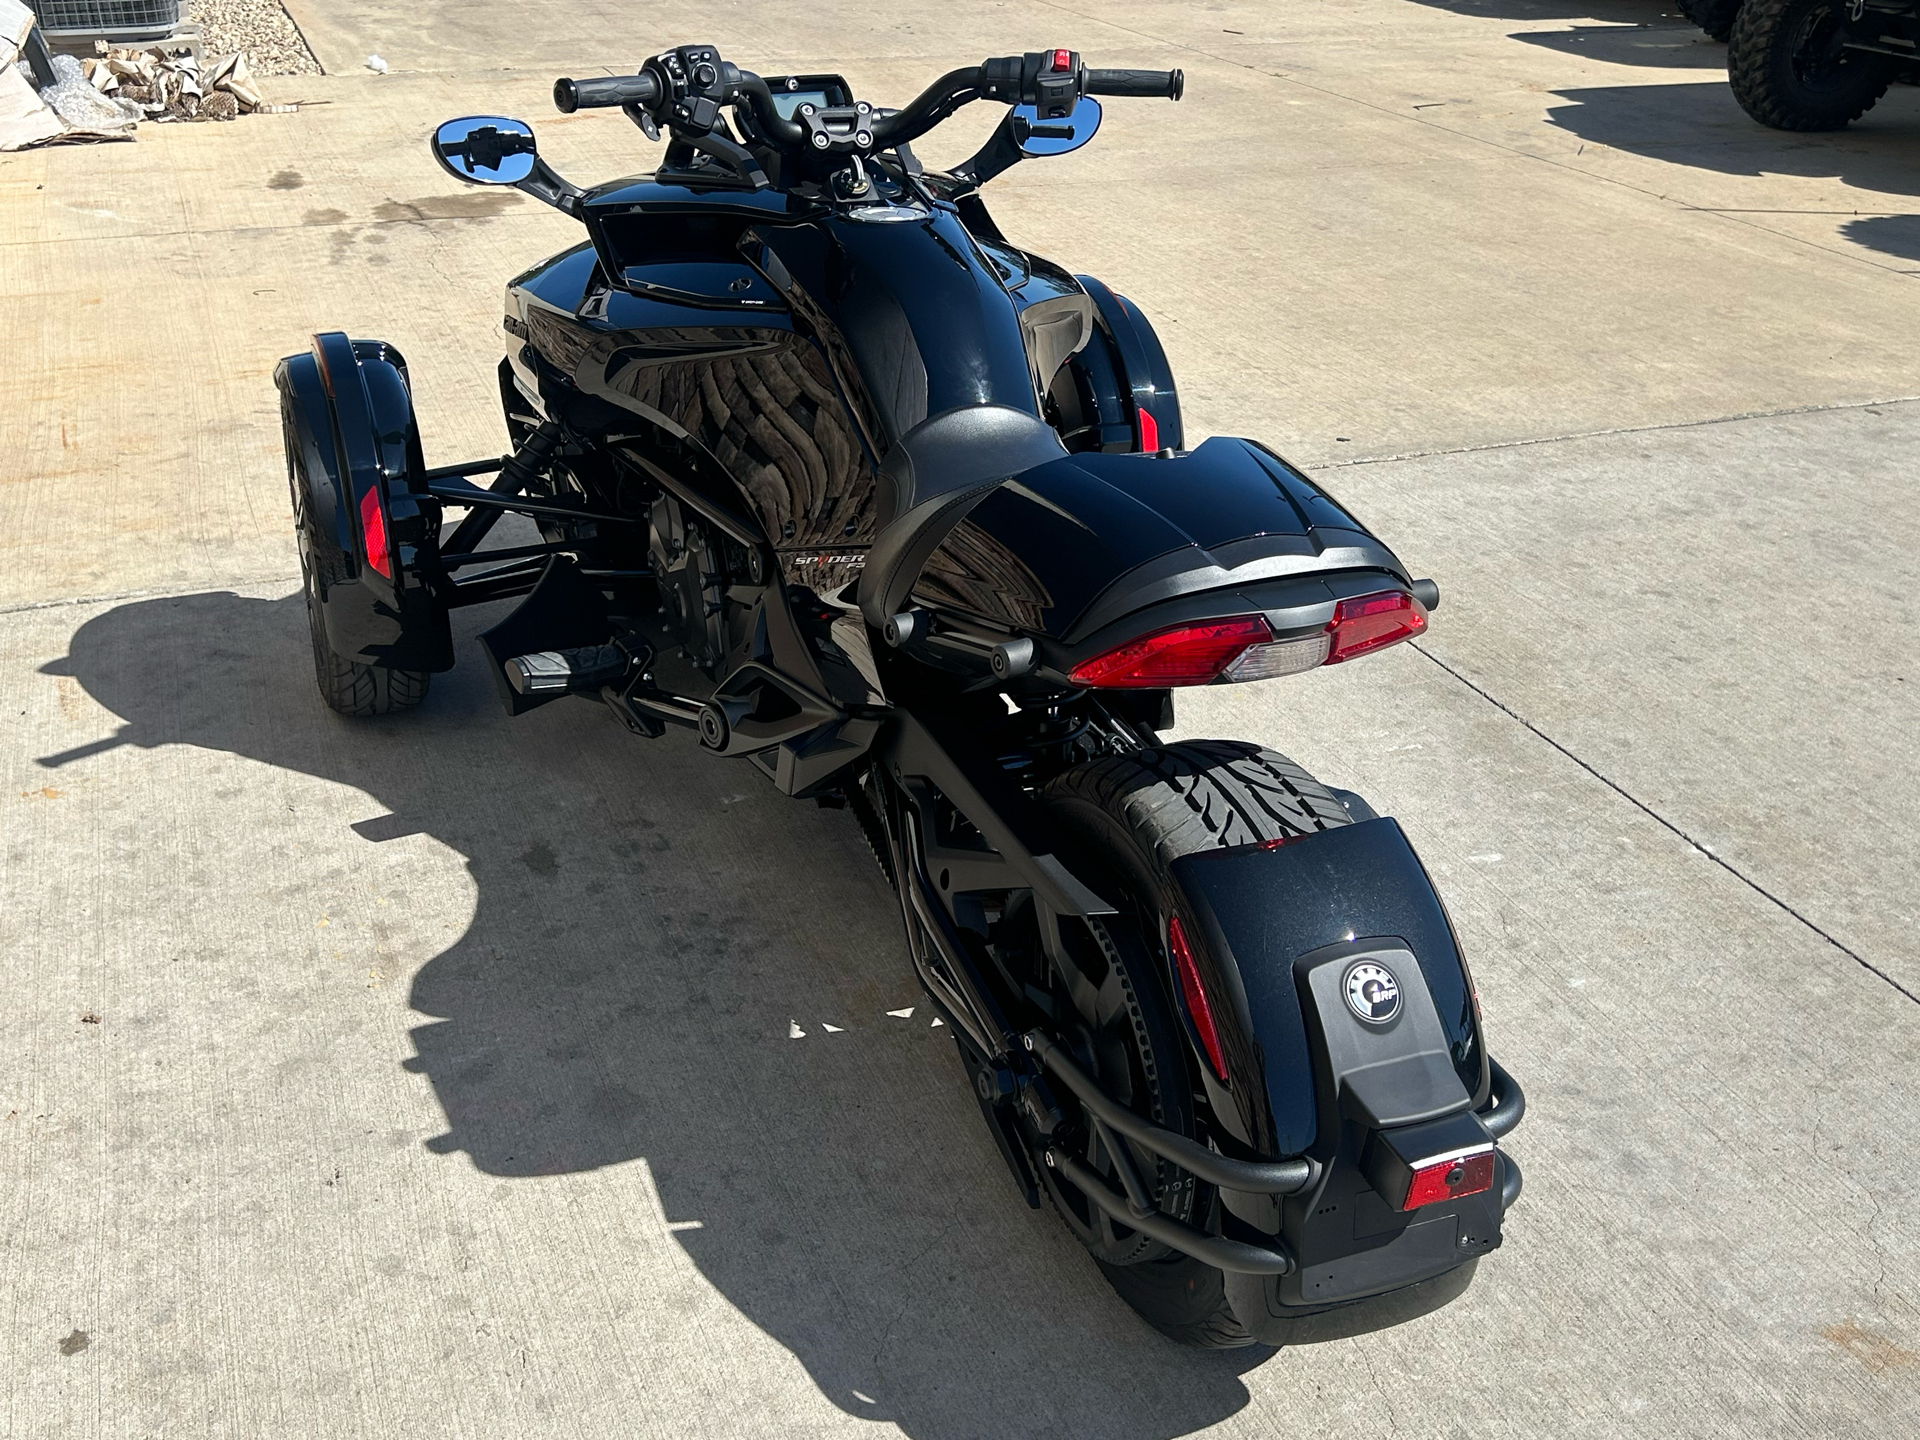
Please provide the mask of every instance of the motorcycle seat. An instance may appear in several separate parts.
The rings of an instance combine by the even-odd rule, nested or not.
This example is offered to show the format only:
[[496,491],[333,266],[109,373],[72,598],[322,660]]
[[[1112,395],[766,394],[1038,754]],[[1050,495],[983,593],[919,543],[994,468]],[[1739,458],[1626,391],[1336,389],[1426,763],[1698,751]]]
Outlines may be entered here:
[[1004,405],[986,404],[949,409],[914,426],[892,447],[881,467],[881,525],[864,567],[856,594],[864,617],[879,627],[903,606],[928,556],[977,502],[1006,479],[1068,454],[1055,431],[1036,415]]

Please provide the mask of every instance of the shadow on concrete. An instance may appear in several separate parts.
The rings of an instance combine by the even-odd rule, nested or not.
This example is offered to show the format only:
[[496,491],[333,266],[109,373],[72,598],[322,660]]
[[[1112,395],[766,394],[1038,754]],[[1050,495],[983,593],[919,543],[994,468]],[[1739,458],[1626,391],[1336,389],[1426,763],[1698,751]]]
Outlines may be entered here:
[[1843,223],[1839,231],[1848,239],[1865,247],[1920,265],[1920,214],[1901,214],[1857,218]]
[[1560,20],[1666,28],[1684,24],[1671,0],[1416,0],[1420,4],[1463,16],[1539,23]]
[[[432,1083],[449,1129],[427,1145],[502,1178],[562,1175],[645,1159],[676,1237],[709,1283],[802,1362],[822,1391],[850,1414],[893,1422],[914,1436],[1088,1433],[1145,1439],[1203,1430],[1247,1403],[1239,1375],[1274,1351],[1197,1352],[1168,1343],[1124,1308],[1051,1215],[1024,1207],[978,1119],[946,1030],[932,1030],[904,957],[893,900],[847,816],[786,801],[739,764],[706,757],[687,740],[636,741],[586,704],[559,704],[509,722],[475,663],[439,678],[421,711],[374,722],[341,721],[314,695],[302,602],[210,593],[124,604],[83,624],[49,673],[70,675],[126,722],[116,737],[41,762],[55,767],[117,745],[193,744],[354,787],[393,813],[351,827],[368,844],[423,833],[465,856],[479,897],[469,929],[416,973],[409,999],[423,1018],[404,1066]],[[1467,1284],[1466,1272],[1359,1325],[1376,1329],[1437,1309]],[[315,864],[337,864],[350,839],[317,835]],[[1339,1339],[1357,1328],[1332,1317],[1300,1339]],[[809,1030],[810,1044],[789,1041],[788,1016]],[[913,1024],[883,1013],[920,1000]],[[636,1174],[635,1209],[652,1205]]]
[[1560,90],[1554,93],[1568,103],[1549,111],[1549,122],[1587,141],[1719,173],[1746,176],[1766,174],[1835,179],[1857,189],[1897,195],[1920,194],[1920,167],[1913,159],[1920,144],[1920,89],[1897,85],[1879,105],[1846,131],[1818,134],[1779,132],[1755,124],[1737,105],[1726,86],[1697,83]]
[[1676,70],[1704,70],[1725,73],[1727,48],[1695,28],[1670,22],[1626,28],[1618,25],[1578,26],[1570,30],[1518,32],[1508,38],[1536,47],[1606,63]]

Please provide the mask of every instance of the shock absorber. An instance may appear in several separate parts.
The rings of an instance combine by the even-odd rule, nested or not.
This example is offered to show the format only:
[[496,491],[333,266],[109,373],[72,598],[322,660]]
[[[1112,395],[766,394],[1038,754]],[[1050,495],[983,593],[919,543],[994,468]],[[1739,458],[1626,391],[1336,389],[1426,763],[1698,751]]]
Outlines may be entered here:
[[[559,422],[551,418],[541,422],[506,459],[489,490],[504,495],[519,495],[546,470],[564,436]],[[484,538],[503,511],[477,508],[470,511],[441,548],[442,555],[471,553]]]

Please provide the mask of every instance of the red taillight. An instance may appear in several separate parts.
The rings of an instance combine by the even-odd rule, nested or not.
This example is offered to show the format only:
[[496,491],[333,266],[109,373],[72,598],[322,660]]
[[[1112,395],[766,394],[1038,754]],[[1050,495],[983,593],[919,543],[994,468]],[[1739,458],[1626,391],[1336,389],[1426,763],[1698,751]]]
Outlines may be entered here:
[[1324,663],[1330,665],[1365,654],[1419,634],[1427,627],[1426,611],[1409,595],[1396,590],[1340,601],[1330,627],[1331,647]]
[[1160,450],[1157,423],[1151,414],[1144,407],[1136,406],[1139,432],[1140,452],[1144,454],[1152,454]]
[[365,553],[368,564],[384,577],[391,578],[388,537],[386,522],[376,486],[368,489],[362,497],[359,507]]
[[1167,629],[1131,642],[1074,666],[1069,677],[1074,685],[1107,688],[1152,688],[1208,684],[1250,647],[1270,643],[1273,634],[1262,616],[1250,616]]
[[1488,1149],[1476,1154],[1450,1157],[1420,1166],[1414,1172],[1402,1210],[1411,1210],[1436,1202],[1468,1196],[1489,1190],[1493,1182],[1495,1163],[1494,1151]]
[[1052,52],[1050,70],[1056,72],[1063,72],[1071,69],[1071,52],[1064,49],[1057,49]]
[[1214,1019],[1189,946],[1179,919],[1171,916],[1168,921],[1169,946],[1188,1015],[1216,1077],[1226,1080],[1226,1069]]

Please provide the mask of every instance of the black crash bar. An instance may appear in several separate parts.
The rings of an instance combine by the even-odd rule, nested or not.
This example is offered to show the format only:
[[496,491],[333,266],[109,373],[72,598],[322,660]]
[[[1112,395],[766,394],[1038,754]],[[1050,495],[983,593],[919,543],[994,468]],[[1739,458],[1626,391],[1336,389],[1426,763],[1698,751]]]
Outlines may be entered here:
[[[1298,1264],[1290,1249],[1277,1236],[1258,1246],[1212,1235],[1153,1210],[1129,1156],[1113,1142],[1112,1131],[1223,1190],[1291,1196],[1309,1187],[1318,1177],[1319,1165],[1308,1157],[1271,1161],[1239,1161],[1221,1155],[1198,1142],[1146,1120],[1108,1096],[1057,1042],[1036,1029],[1022,1035],[1022,1045],[1078,1098],[1104,1136],[1127,1194],[1116,1193],[1099,1175],[1055,1145],[1046,1150],[1044,1160],[1111,1217],[1176,1250],[1227,1272],[1290,1275]],[[1511,1075],[1489,1057],[1491,1083],[1490,1108],[1477,1113],[1496,1140],[1514,1130],[1525,1113],[1525,1096]],[[1502,1213],[1519,1199],[1523,1183],[1521,1169],[1509,1154],[1497,1152]]]
[[1189,1138],[1150,1122],[1109,1097],[1058,1043],[1036,1030],[1024,1034],[1024,1046],[1063,1082],[1096,1119],[1147,1150],[1173,1162],[1207,1183],[1239,1192],[1292,1195],[1308,1187],[1318,1176],[1318,1164],[1308,1158],[1249,1162],[1230,1159]]

